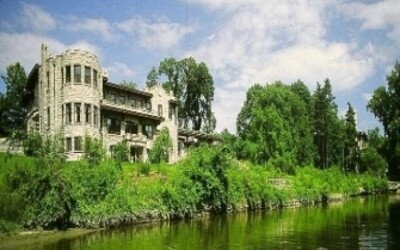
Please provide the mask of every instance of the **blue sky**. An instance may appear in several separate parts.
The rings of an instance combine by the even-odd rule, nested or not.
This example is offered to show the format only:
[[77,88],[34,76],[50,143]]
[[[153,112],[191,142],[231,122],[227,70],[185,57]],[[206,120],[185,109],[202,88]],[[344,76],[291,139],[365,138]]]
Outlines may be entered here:
[[[103,67],[108,71],[110,80],[117,83],[123,80],[134,80],[142,89],[148,71],[166,57],[182,58],[192,56],[198,61],[205,61],[214,78],[215,96],[213,107],[217,120],[217,130],[228,129],[234,133],[236,117],[242,106],[247,89],[255,83],[269,83],[279,80],[288,83],[301,79],[311,90],[315,89],[316,82],[323,82],[326,77],[331,80],[340,114],[344,114],[349,101],[356,109],[358,116],[358,129],[364,130],[378,126],[378,121],[364,108],[375,87],[385,84],[385,77],[399,58],[400,44],[400,0],[364,1],[336,0],[180,0],[166,0],[144,1],[140,0],[100,1],[22,1],[0,0],[0,74],[4,76],[6,66],[17,61],[21,62],[28,74],[35,63],[39,62],[40,44],[47,41],[51,54],[58,54],[69,48],[79,48],[89,50],[97,54]],[[0,91],[5,91],[4,83],[0,81]]]

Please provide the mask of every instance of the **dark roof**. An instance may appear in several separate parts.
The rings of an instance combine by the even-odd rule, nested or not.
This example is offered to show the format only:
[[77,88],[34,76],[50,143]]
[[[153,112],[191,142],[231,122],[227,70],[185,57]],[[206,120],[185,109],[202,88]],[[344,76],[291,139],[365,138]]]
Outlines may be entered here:
[[27,106],[29,102],[32,97],[33,93],[33,91],[38,80],[38,74],[40,66],[39,64],[35,64],[29,74],[27,78],[27,82],[25,87],[23,101],[23,105]]
[[152,93],[135,89],[134,89],[130,87],[124,86],[109,82],[106,83],[105,82],[103,86],[112,88],[124,91],[130,92],[136,94],[145,96],[150,97],[154,96],[153,95]]
[[155,120],[159,121],[163,121],[165,119],[162,117],[150,114],[147,114],[143,112],[139,112],[134,110],[119,108],[115,107],[111,105],[105,104],[104,103],[100,105],[102,109],[120,113],[137,116]]

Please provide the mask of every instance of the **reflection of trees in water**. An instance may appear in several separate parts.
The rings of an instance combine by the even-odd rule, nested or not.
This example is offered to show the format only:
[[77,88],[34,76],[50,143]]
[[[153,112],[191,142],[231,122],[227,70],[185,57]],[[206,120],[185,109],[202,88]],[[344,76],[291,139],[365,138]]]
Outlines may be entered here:
[[238,214],[232,215],[212,216],[208,218],[144,225],[139,225],[109,230],[100,231],[71,240],[67,240],[44,247],[44,249],[110,249],[243,249],[278,249],[287,248],[316,249],[320,247],[332,249],[356,249],[377,246],[390,249],[400,249],[400,228],[398,223],[400,219],[400,202],[389,203],[389,198],[385,196],[368,197],[352,199],[342,203],[331,204],[327,206],[316,206]]

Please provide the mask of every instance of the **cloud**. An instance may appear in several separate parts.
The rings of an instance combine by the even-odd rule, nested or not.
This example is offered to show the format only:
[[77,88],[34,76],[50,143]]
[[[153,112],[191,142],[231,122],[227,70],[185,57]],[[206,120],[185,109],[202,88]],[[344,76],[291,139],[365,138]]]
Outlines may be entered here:
[[133,79],[135,75],[135,70],[134,72],[133,67],[129,67],[129,66],[123,63],[119,62],[115,62],[110,65],[111,66],[106,67],[108,71],[109,80],[110,79],[118,80],[120,81],[124,80],[128,80],[128,81]]
[[34,5],[25,3],[22,3],[22,7],[23,15],[20,20],[23,26],[24,26],[31,29],[36,32],[42,32],[49,31],[55,28],[56,26],[56,21],[51,15],[40,8]]
[[362,93],[362,97],[364,101],[369,102],[370,101],[372,97],[372,93]]
[[338,92],[350,89],[360,84],[374,72],[374,61],[367,49],[361,48],[356,44],[336,41],[329,41],[326,37],[327,30],[330,23],[329,12],[334,3],[330,1],[319,2],[313,1],[262,1],[231,1],[201,1],[191,0],[215,9],[226,5],[231,13],[222,21],[220,26],[194,50],[187,54],[206,62],[213,74],[216,85],[216,95],[214,107],[218,122],[217,131],[225,127],[231,130],[235,130],[236,117],[244,100],[247,89],[255,83],[269,83],[279,80],[289,83],[301,78],[312,90],[317,81],[321,82],[326,78],[330,78],[335,91]]
[[0,71],[4,72],[7,65],[19,61],[28,73],[35,64],[40,62],[40,47],[43,42],[47,42],[48,43],[51,54],[59,54],[69,48],[77,48],[87,50],[92,52],[99,56],[102,52],[94,45],[82,40],[69,44],[65,44],[54,38],[38,34],[30,33],[16,33],[0,32],[0,48],[2,48],[2,55],[0,58]]
[[349,18],[354,19],[361,21],[361,28],[364,30],[376,30],[391,29],[387,36],[394,41],[399,41],[400,33],[400,20],[399,9],[400,5],[398,0],[385,0],[370,4],[358,3],[348,3],[341,5],[339,9]]
[[134,17],[117,24],[117,27],[122,31],[128,34],[131,34],[137,37],[141,46],[148,49],[152,49],[156,48],[161,49],[166,49],[174,47],[178,45],[183,38],[194,30],[193,27],[189,26],[182,25],[176,22],[172,22],[168,19],[155,21],[154,22],[143,18],[144,17]]
[[102,18],[100,19],[87,18],[85,19],[76,19],[74,20],[74,24],[67,27],[68,30],[79,32],[91,32],[96,34],[97,33],[101,35],[105,41],[111,41],[115,39],[115,34],[113,34],[111,25],[108,22],[108,21]]

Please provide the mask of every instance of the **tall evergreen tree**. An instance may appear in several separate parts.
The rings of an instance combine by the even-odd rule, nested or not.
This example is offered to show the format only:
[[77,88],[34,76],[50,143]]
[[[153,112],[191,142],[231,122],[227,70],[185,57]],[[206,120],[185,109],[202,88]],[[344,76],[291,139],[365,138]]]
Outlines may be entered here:
[[24,124],[27,112],[26,108],[22,104],[25,86],[26,86],[27,79],[25,71],[21,64],[18,62],[8,66],[6,69],[7,75],[2,77],[3,80],[6,86],[6,91],[5,95],[0,93],[0,136],[9,136],[13,135],[18,134],[25,130]]
[[348,105],[348,109],[345,116],[345,125],[344,148],[344,169],[352,171],[359,173],[358,164],[359,152],[358,148],[357,141],[358,134],[356,126],[356,114],[353,108],[349,102]]
[[313,123],[314,127],[314,141],[317,153],[315,163],[323,169],[327,168],[333,164],[332,157],[333,157],[332,152],[336,151],[333,143],[332,143],[336,131],[334,131],[335,125],[339,127],[340,123],[338,122],[337,111],[337,106],[334,101],[335,98],[332,93],[332,88],[329,79],[325,79],[323,87],[317,82],[317,87],[313,95],[314,113]]

